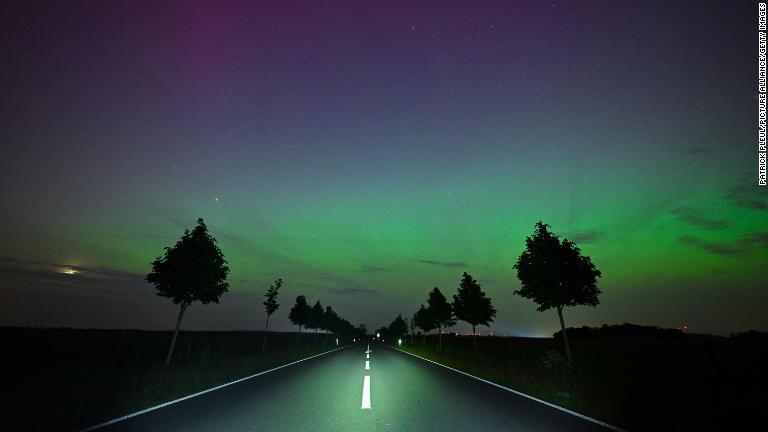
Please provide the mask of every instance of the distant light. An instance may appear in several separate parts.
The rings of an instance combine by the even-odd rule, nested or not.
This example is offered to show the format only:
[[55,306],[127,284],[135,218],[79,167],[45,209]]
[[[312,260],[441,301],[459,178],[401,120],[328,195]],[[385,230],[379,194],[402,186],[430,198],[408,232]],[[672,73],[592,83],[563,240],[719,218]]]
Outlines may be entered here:
[[69,275],[75,275],[79,273],[80,272],[76,270],[71,268],[66,268],[62,270],[61,269],[61,273]]
[[402,339],[400,338],[398,338],[398,345],[401,346],[402,344]]
[[377,338],[380,338],[380,333],[377,332],[376,335]]
[[336,344],[337,347],[339,345],[339,341],[337,337],[335,340]]

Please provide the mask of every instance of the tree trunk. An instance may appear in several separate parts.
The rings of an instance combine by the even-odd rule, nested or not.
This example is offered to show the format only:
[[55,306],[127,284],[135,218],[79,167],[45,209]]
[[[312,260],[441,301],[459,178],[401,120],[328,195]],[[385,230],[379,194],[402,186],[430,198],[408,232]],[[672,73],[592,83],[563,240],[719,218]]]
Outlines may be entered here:
[[170,363],[180,328],[183,316],[185,311],[188,306],[187,304],[181,304],[179,313],[178,315],[177,322],[172,339],[172,341],[164,363],[167,368],[170,364]]
[[317,334],[318,330],[319,329],[315,328],[315,331],[313,344],[316,345],[317,343]]
[[565,345],[567,358],[569,366],[573,366],[572,356],[570,350],[569,343],[562,313],[562,306],[557,306],[557,310],[561,326],[562,333]]
[[265,327],[265,331],[268,331],[268,327],[270,315],[268,315],[267,318]]
[[299,324],[298,327],[298,333],[296,343],[297,347],[300,341],[301,328],[301,324]]
[[422,335],[422,345],[425,346],[426,342],[425,340],[426,336],[426,332],[423,332]]
[[477,351],[476,336],[475,325],[472,325],[473,335],[473,343],[475,352]]
[[438,326],[439,336],[439,351],[442,352],[442,327],[440,326]]

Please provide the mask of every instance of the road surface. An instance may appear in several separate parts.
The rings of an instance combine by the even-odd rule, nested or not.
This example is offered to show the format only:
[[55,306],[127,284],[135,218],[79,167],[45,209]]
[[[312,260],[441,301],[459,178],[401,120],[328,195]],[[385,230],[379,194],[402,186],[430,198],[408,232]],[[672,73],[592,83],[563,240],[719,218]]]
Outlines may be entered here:
[[103,431],[188,431],[292,431],[325,431],[329,432],[362,431],[506,431],[602,431],[609,430],[600,425],[379,344],[358,344],[302,362],[112,424],[99,429]]

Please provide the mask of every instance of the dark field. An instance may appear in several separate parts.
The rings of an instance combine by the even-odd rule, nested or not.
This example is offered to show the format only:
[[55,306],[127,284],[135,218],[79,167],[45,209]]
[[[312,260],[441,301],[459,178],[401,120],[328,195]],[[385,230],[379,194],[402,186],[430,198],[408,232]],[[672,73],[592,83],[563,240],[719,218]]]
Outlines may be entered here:
[[765,427],[764,410],[768,404],[766,362],[768,347],[767,339],[710,337],[656,338],[577,338],[571,341],[575,365],[574,370],[569,372],[562,357],[563,345],[561,340],[520,338],[478,337],[478,352],[473,356],[472,338],[468,336],[444,337],[442,353],[437,350],[437,336],[427,336],[425,345],[419,335],[412,344],[410,338],[403,339],[403,349],[631,431],[761,430]]
[[[9,402],[4,407],[4,430],[74,430],[92,425],[248,375],[335,348],[335,336],[323,334],[309,334],[302,333],[299,341],[297,333],[270,333],[266,352],[261,352],[264,332],[181,332],[170,369],[162,366],[171,338],[171,331],[92,330],[0,328],[3,350],[0,362],[4,395]],[[340,338],[340,346],[352,340]]]

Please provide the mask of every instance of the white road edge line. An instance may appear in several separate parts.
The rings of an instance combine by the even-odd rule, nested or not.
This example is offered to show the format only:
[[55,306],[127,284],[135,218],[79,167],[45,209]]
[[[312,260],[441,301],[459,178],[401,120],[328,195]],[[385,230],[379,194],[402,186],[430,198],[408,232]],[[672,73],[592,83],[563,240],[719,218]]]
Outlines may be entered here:
[[365,370],[370,370],[370,367],[369,360],[366,360],[365,365]]
[[370,394],[370,376],[366,375],[364,378],[363,389],[361,409],[371,409]]
[[92,426],[79,430],[79,432],[86,432],[102,428],[130,418],[138,416],[179,402],[217,390],[256,377],[314,358],[320,356],[349,347],[349,345],[343,347],[337,348],[286,364],[242,378],[186,396],[167,402],[139,411],[117,418]]
[[543,404],[561,411],[578,417],[615,431],[622,432],[627,432],[622,429],[604,422],[554,404],[534,397],[507,387],[495,383],[440,363],[434,361],[400,349],[388,346],[390,348],[398,351],[437,365],[483,382],[518,395]]

